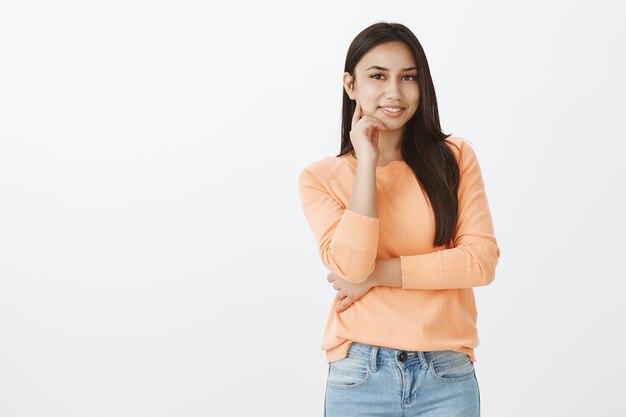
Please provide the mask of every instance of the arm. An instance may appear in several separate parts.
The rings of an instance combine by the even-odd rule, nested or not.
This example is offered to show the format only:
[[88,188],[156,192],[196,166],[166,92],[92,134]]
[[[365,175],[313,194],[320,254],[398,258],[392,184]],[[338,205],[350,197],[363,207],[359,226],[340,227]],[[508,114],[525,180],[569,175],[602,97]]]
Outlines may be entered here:
[[304,169],[299,176],[298,185],[303,211],[314,236],[322,262],[330,270],[349,282],[358,283],[365,281],[374,270],[377,253],[379,234],[379,220],[377,216],[376,201],[375,163],[363,161],[358,163],[355,181],[348,207],[344,208],[329,192],[315,173],[308,169]]
[[461,147],[460,180],[458,193],[459,203],[459,214],[454,236],[454,247],[423,254],[404,256],[392,259],[385,269],[388,275],[382,280],[378,277],[378,282],[392,282],[396,287],[399,279],[402,289],[443,289],[476,287],[490,284],[495,278],[495,270],[500,253],[494,233],[492,220],[479,163],[472,147],[464,141]]
[[375,269],[368,279],[371,283],[371,287],[378,286],[385,286],[402,288],[402,275],[400,258],[391,258],[387,259],[377,259]]
[[376,196],[377,196],[376,183],[376,163],[365,161],[359,161],[357,167],[355,180],[347,209],[369,217],[378,218]]

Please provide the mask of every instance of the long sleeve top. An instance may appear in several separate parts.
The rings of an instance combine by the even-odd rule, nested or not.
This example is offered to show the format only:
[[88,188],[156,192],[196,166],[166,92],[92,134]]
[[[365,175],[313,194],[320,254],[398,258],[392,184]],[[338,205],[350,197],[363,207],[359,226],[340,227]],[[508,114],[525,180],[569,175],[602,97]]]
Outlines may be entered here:
[[477,362],[474,350],[478,345],[477,314],[473,288],[490,284],[495,278],[495,271],[500,252],[494,233],[493,224],[478,159],[472,146],[462,138],[450,136],[445,141],[456,143],[460,150],[448,144],[459,163],[460,175],[458,194],[458,220],[451,242],[434,248],[435,222],[433,209],[409,165],[402,161],[393,161],[386,165],[376,167],[376,181],[378,217],[370,217],[347,209],[356,175],[357,160],[350,154],[338,157],[328,156],[305,167],[298,177],[298,188],[304,214],[312,232],[322,263],[331,271],[350,282],[363,282],[374,270],[376,259],[400,258],[403,287],[376,286],[341,312],[334,311],[340,300],[334,296],[327,318],[321,347],[328,363],[345,357],[353,341],[396,349],[411,350],[453,350],[466,353],[472,362]]

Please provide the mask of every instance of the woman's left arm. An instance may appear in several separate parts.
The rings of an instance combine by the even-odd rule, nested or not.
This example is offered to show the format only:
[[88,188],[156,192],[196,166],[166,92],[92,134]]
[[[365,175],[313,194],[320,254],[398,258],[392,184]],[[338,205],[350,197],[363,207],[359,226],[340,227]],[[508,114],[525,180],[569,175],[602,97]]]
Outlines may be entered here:
[[423,254],[402,256],[389,260],[383,267],[388,273],[377,277],[378,282],[388,283],[406,289],[446,289],[475,287],[488,285],[495,280],[495,271],[500,252],[494,232],[493,224],[479,162],[472,147],[463,140],[461,148],[460,169],[460,179],[458,193],[458,219],[453,241],[454,247]]

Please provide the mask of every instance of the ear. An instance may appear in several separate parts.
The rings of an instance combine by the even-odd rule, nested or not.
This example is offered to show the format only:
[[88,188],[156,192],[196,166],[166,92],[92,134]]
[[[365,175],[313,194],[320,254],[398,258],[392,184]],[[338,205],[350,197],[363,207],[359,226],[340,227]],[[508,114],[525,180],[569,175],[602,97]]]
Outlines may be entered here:
[[346,92],[350,98],[351,100],[355,100],[354,96],[353,85],[353,79],[352,75],[348,72],[344,72],[343,75],[343,85]]

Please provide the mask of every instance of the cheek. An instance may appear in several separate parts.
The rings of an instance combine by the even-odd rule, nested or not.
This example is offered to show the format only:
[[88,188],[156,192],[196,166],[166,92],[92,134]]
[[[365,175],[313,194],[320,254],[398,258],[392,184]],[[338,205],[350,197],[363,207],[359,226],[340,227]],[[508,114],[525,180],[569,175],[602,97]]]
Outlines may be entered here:
[[381,91],[373,86],[367,85],[369,86],[364,87],[360,90],[359,99],[361,100],[364,107],[367,106],[367,108],[375,107],[378,105],[378,101],[382,93]]
[[411,101],[413,109],[411,109],[415,112],[419,106],[420,101],[420,97],[419,92],[412,92],[409,100]]
[[417,85],[414,84],[405,90],[405,92],[406,96],[412,100],[416,100],[418,99],[420,95],[420,91]]
[[377,101],[363,97],[362,99],[361,97],[361,106],[362,104],[364,114],[369,115],[373,115],[377,112],[378,106],[378,105]]

